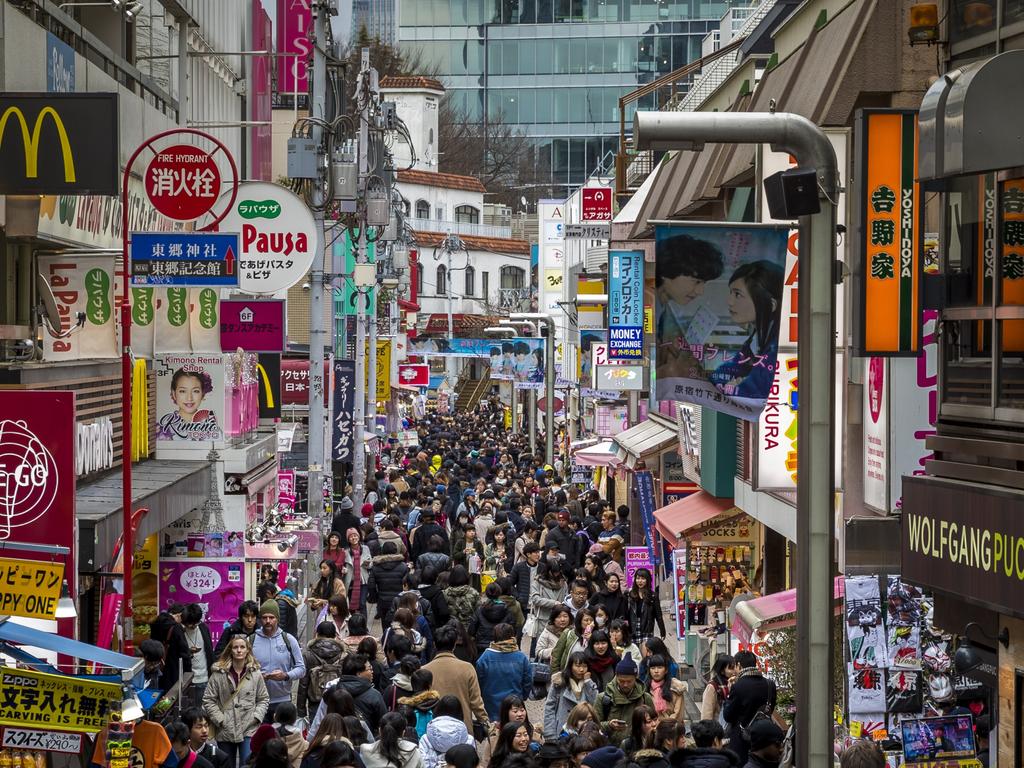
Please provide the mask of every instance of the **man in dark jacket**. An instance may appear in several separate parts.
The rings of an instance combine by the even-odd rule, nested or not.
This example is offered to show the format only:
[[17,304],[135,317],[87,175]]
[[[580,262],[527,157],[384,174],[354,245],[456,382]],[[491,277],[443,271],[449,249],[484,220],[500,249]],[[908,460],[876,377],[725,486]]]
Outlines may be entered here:
[[396,598],[403,590],[403,586],[408,570],[406,562],[402,555],[398,554],[397,547],[393,542],[386,542],[381,549],[382,554],[372,559],[372,566],[367,586],[369,600],[376,603],[376,618],[383,618]]
[[251,600],[242,602],[238,610],[238,619],[223,631],[214,649],[213,655],[214,661],[218,660],[232,637],[238,634],[245,635],[251,647],[253,636],[256,630],[259,610],[259,604]]
[[550,543],[557,543],[564,562],[571,572],[579,566],[579,555],[577,545],[578,538],[569,525],[570,517],[568,510],[564,509],[558,511],[556,526],[548,530],[545,542]]
[[[307,712],[314,715],[324,692],[313,683],[315,670],[325,665],[340,666],[344,650],[337,638],[337,630],[333,621],[323,621],[316,627],[316,636],[302,652],[306,673],[299,682],[296,705],[299,717],[307,717]],[[322,671],[316,675],[318,679],[323,677]]]
[[724,737],[724,730],[719,722],[712,720],[702,720],[691,724],[691,734],[696,746],[674,750],[668,756],[669,763],[674,768],[736,768],[740,765],[738,757],[731,751],[722,749],[722,741]]
[[332,522],[332,531],[336,531],[344,537],[347,531],[351,528],[359,529],[361,521],[358,516],[353,512],[353,502],[351,498],[346,496],[341,501],[337,512],[333,515]]
[[436,521],[436,514],[433,507],[422,509],[420,517],[420,524],[410,532],[411,561],[415,563],[421,555],[429,551],[429,542],[432,536],[437,535],[442,539],[443,545],[442,551],[450,550],[450,544],[447,533]]
[[782,755],[785,735],[781,728],[769,719],[759,719],[748,728],[749,740],[749,756],[744,768],[778,768]]
[[523,548],[524,559],[515,564],[511,570],[508,577],[512,586],[514,595],[522,608],[524,616],[529,614],[529,598],[532,580],[536,573],[537,565],[540,559],[540,546],[534,542],[529,542]]
[[742,735],[742,730],[753,724],[755,717],[767,720],[776,708],[777,693],[776,684],[763,676],[757,666],[757,657],[751,651],[740,651],[735,656],[735,660],[741,671],[732,686],[723,707],[723,719],[729,724],[730,748],[738,754],[741,766],[747,760],[749,744]]
[[485,588],[485,597],[480,603],[470,623],[470,634],[475,640],[479,655],[488,648],[494,638],[494,630],[497,625],[503,623],[514,625],[514,621],[507,605],[501,601],[501,586],[496,582],[492,582]]
[[196,754],[205,759],[215,768],[234,768],[234,761],[230,759],[229,754],[219,748],[216,741],[210,737],[210,725],[205,712],[199,707],[191,707],[182,712],[181,719],[189,729],[190,736],[189,745]]
[[192,672],[191,657],[192,653],[181,624],[184,607],[181,603],[171,603],[166,611],[160,613],[150,625],[150,638],[163,644],[165,651],[163,671],[158,686],[165,691],[174,686],[179,681],[179,672]]
[[355,707],[373,733],[378,733],[380,719],[388,711],[381,693],[372,686],[373,669],[367,657],[361,654],[351,654],[342,660],[342,674],[336,686],[349,692],[353,698]]
[[451,617],[447,602],[441,588],[436,585],[438,571],[432,566],[427,565],[420,573],[418,589],[421,597],[429,603],[431,616],[429,620],[433,629],[442,626],[448,622]]

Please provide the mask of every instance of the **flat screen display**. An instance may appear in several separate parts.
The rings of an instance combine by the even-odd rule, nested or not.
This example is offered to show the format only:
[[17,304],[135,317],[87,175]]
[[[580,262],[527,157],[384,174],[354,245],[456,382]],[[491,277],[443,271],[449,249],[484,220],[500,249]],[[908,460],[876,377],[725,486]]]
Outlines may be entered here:
[[973,724],[973,718],[968,715],[958,715],[908,720],[904,720],[901,724],[903,740],[904,756],[906,763],[918,763],[943,759],[974,758],[976,754]]

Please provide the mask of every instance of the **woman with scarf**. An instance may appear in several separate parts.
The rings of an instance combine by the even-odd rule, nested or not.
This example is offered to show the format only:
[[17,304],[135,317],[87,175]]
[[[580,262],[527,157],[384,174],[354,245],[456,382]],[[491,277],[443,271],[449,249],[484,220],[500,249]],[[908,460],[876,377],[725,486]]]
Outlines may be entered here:
[[577,652],[570,655],[563,671],[558,685],[552,684],[544,708],[543,733],[546,741],[558,738],[565,728],[571,712],[581,703],[593,705],[596,701],[599,693],[599,688],[588,668],[587,660],[584,653]]
[[615,666],[619,660],[612,647],[608,632],[604,629],[595,629],[591,634],[584,654],[590,674],[599,689],[603,690],[615,675]]
[[731,655],[719,655],[715,659],[711,672],[710,678],[702,696],[701,705],[701,719],[717,721],[724,726],[724,719],[721,715],[722,707],[728,696],[730,686],[740,669]]
[[682,723],[684,716],[684,687],[682,681],[669,675],[667,660],[660,655],[653,655],[648,659],[649,681],[649,690],[654,701],[655,710],[661,719],[667,718]]
[[538,662],[550,663],[552,653],[562,633],[572,626],[573,620],[571,612],[563,605],[559,605],[551,610],[549,622],[539,636],[536,642],[535,657]]
[[356,528],[349,528],[346,533],[347,550],[346,548],[347,563],[343,572],[343,579],[348,593],[349,605],[359,612],[365,614],[367,594],[366,585],[368,581],[372,560],[369,549],[362,541],[361,532]]

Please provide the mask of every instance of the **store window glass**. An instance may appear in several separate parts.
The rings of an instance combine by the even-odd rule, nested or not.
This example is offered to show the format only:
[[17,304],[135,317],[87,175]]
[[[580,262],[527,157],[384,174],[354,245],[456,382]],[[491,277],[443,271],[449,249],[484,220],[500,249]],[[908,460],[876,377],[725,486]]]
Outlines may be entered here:
[[552,96],[552,121],[555,123],[565,123],[570,121],[569,102],[569,97],[567,89],[553,89]]
[[557,23],[568,21],[570,20],[571,12],[571,0],[553,0],[554,10],[554,22]]
[[991,348],[992,326],[990,321],[966,320],[948,320],[944,321],[942,338],[944,374],[943,381],[943,402],[954,404],[990,406],[991,402],[991,371],[992,361]]
[[535,92],[535,99],[536,103],[535,108],[535,122],[542,124],[551,123],[553,114],[552,99],[552,89],[537,89]]
[[948,0],[948,20],[951,43],[959,43],[995,29],[996,21],[996,0]]
[[535,89],[526,88],[518,90],[519,108],[519,122],[528,124],[535,122],[536,114],[536,93]]
[[628,37],[619,39],[618,69],[615,71],[624,72],[634,72],[638,71],[639,64],[638,53],[638,39],[634,37]]
[[520,0],[520,7],[518,19],[519,23],[535,23],[537,20],[537,4],[538,0]]
[[450,0],[450,17],[452,25],[461,26],[468,25],[469,23],[467,12],[467,4],[468,0]]
[[595,38],[586,41],[587,52],[586,53],[586,71],[591,74],[596,73],[601,73],[605,71],[605,52],[606,54],[605,40]]
[[1024,305],[1024,177],[1000,182],[999,204],[1001,216],[999,226],[998,246],[999,250],[1001,275],[1000,288],[1000,304]]
[[569,167],[569,148],[567,139],[554,139],[552,142],[552,176],[564,178],[568,174]]
[[574,38],[570,40],[570,69],[573,74],[582,74],[586,72],[587,64],[586,44],[587,42],[585,38]]
[[550,39],[539,39],[535,41],[535,58],[536,62],[535,71],[536,74],[550,74],[553,72],[554,60],[554,41]]
[[996,209],[995,190],[991,176],[971,176],[957,179],[951,182],[949,192],[945,195],[946,207],[946,276],[948,305],[952,307],[977,306],[991,303],[991,289],[996,247],[995,237]]
[[1001,346],[998,404],[1005,407],[1024,408],[1024,319],[1000,320]]
[[586,122],[593,122],[589,112],[587,94],[589,89],[582,87],[578,87],[569,89],[569,122],[575,123]]
[[504,44],[502,58],[502,74],[507,75],[519,75],[519,40],[507,40]]
[[569,40],[564,39],[553,40],[554,52],[554,67],[552,72],[558,74],[568,74],[570,71],[570,45]]
[[468,73],[467,66],[467,53],[468,41],[454,41],[449,44],[449,64],[448,73],[455,75],[464,75]]
[[1003,26],[1019,21],[1024,21],[1024,0],[1002,0],[1003,4],[1002,19]]
[[557,0],[537,0],[537,23],[551,23],[553,19],[554,7]]
[[522,40],[518,42],[519,60],[519,74],[524,75],[531,75],[536,73],[536,52],[537,44],[535,40]]
[[469,40],[466,45],[467,59],[467,69],[469,74],[481,72],[483,70],[484,56],[484,44],[482,40]]
[[498,75],[502,74],[502,58],[505,42],[500,40],[496,41],[491,41],[488,47],[487,73],[491,75]]

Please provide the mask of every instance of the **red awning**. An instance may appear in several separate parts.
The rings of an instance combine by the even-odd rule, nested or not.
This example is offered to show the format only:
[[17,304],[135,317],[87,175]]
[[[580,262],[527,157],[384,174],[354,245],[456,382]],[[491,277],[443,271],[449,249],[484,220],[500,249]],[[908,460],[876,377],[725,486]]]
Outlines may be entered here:
[[684,538],[687,531],[735,507],[733,498],[717,498],[704,491],[699,491],[669,505],[655,510],[654,515],[657,527],[661,534],[671,543]]
[[[749,643],[754,633],[762,634],[766,632],[796,625],[797,597],[797,589],[792,589],[738,603],[730,632],[742,642]],[[835,612],[837,616],[842,610],[842,599],[844,595],[844,578],[838,575],[834,580]]]
[[[452,317],[452,325],[453,333],[456,337],[481,338],[485,336],[483,329],[487,327],[497,325],[501,318],[494,316],[454,313]],[[428,317],[424,330],[424,334],[448,334],[448,318],[446,313],[432,313]]]
[[399,308],[405,311],[420,312],[420,304],[400,298],[397,301]]

